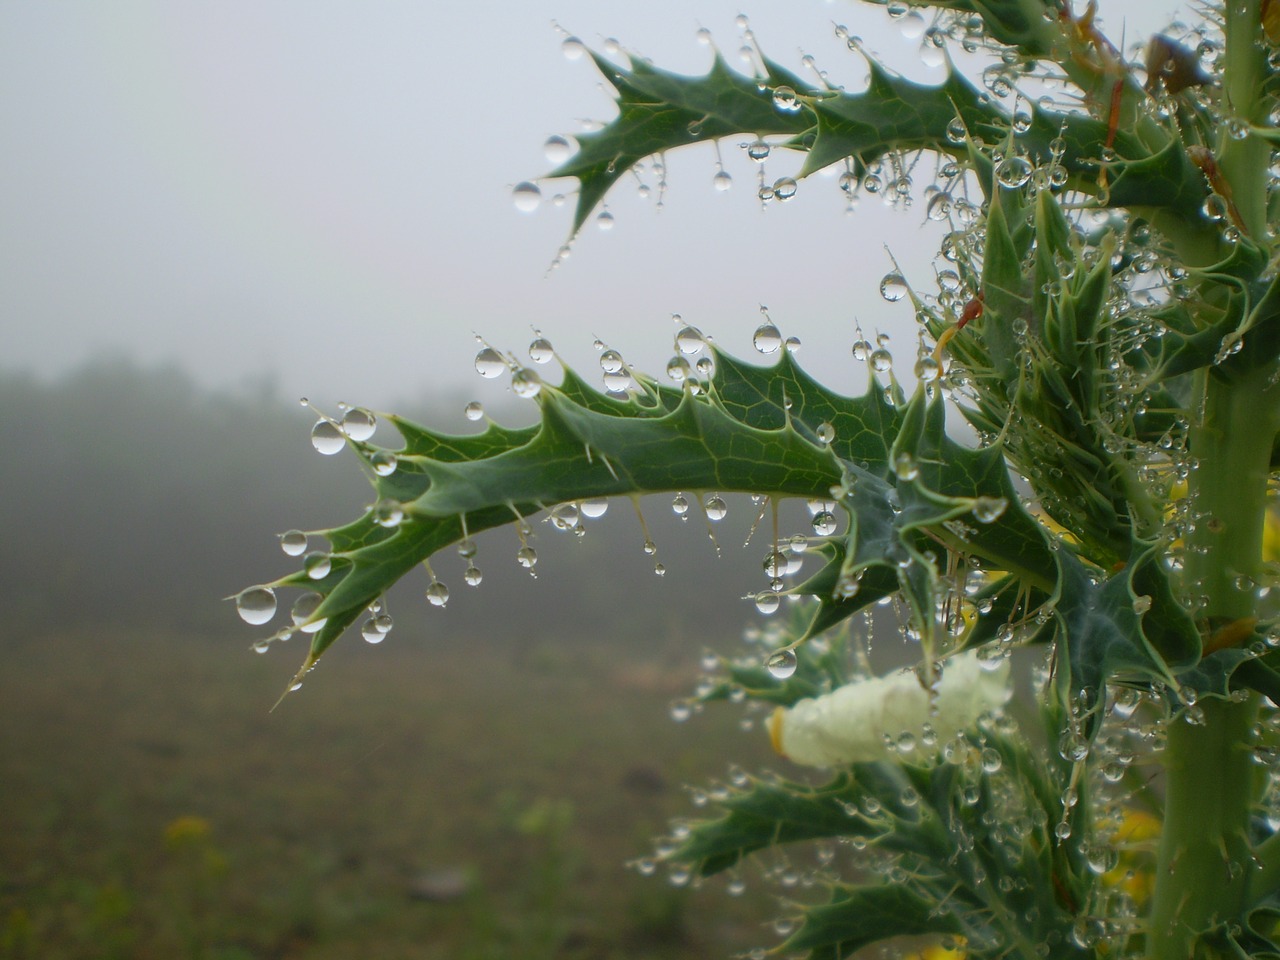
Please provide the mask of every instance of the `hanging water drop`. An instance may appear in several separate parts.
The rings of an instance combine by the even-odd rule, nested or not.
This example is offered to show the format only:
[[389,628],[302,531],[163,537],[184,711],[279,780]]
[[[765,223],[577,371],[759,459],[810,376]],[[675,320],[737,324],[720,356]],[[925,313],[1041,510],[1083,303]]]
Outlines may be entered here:
[[373,617],[368,617],[361,626],[361,636],[368,644],[380,644],[384,638],[384,632],[378,627],[377,618]]
[[974,500],[972,511],[975,518],[981,523],[988,524],[996,521],[1003,515],[1008,505],[1007,499],[1002,497],[979,497]]
[[783,113],[797,113],[801,108],[802,104],[795,90],[791,86],[781,85],[774,88],[772,95],[772,101],[776,110]]
[[672,509],[674,514],[682,519],[687,519],[687,517],[690,506],[688,499],[682,494],[678,494],[673,498],[672,505]]
[[464,572],[463,578],[466,585],[473,587],[479,586],[483,579],[483,575],[480,569],[473,565],[469,565]]
[[380,526],[387,528],[393,528],[399,526],[405,516],[402,504],[397,500],[389,498],[383,498],[376,502],[371,511],[374,521]]
[[752,341],[755,348],[760,354],[769,355],[775,353],[782,347],[783,339],[779,330],[772,322],[766,322],[758,327],[755,332]]
[[797,655],[793,649],[787,648],[777,651],[770,655],[766,662],[766,667],[771,676],[778,680],[786,680],[795,674],[798,663]]
[[615,217],[611,212],[606,209],[600,212],[596,218],[596,227],[602,231],[608,231],[612,229],[615,224]]
[[1031,164],[1024,158],[1020,156],[1010,156],[999,162],[995,168],[995,175],[998,182],[1006,188],[1017,188],[1023,186],[1030,180],[1032,173]]
[[494,379],[501,375],[507,368],[507,364],[499,353],[491,347],[485,347],[477,354],[474,362],[476,371],[483,377],[487,379]]
[[832,512],[826,511],[821,511],[813,516],[811,520],[811,526],[815,534],[819,536],[831,536],[837,531],[837,521],[835,516]]
[[449,598],[449,590],[440,580],[433,580],[427,589],[426,596],[431,605],[444,608]]
[[517,210],[524,213],[534,212],[540,204],[542,194],[539,187],[531,182],[525,181],[516,185],[513,191],[513,200]]
[[895,271],[884,276],[879,286],[879,290],[883,299],[889,302],[897,302],[907,295],[908,289],[906,282],[902,275]]
[[758,612],[763,615],[770,615],[775,612],[779,608],[781,599],[778,593],[771,590],[765,590],[756,594],[754,598],[754,604]]
[[277,607],[276,595],[270,587],[256,586],[247,589],[238,594],[235,600],[237,611],[242,620],[248,624],[257,626],[267,623],[274,617]]
[[346,438],[336,423],[324,417],[314,425],[311,432],[311,444],[316,451],[324,455],[335,455],[345,447]]
[[297,598],[291,609],[291,617],[295,625],[304,633],[313,633],[319,631],[327,621],[327,618],[318,620],[310,620],[323,601],[323,596],[315,592],[308,592]]
[[687,359],[682,356],[674,356],[668,362],[666,368],[666,372],[669,379],[676,383],[682,383],[690,376],[692,369]]
[[885,373],[890,371],[892,367],[892,355],[888,349],[881,347],[874,350],[870,355],[870,362],[873,369],[878,372]]
[[733,180],[731,175],[722,169],[717,172],[713,177],[713,185],[715,190],[719,192],[724,192],[731,189]]
[[582,501],[579,505],[580,512],[583,517],[589,519],[597,519],[605,515],[608,509],[608,500],[604,498],[597,498]]
[[520,566],[527,570],[533,571],[536,566],[538,559],[536,552],[533,548],[526,545],[521,547],[517,552],[516,559]]
[[544,142],[544,152],[548,161],[554,164],[558,164],[568,159],[573,149],[572,145],[568,139],[559,135],[553,135]]
[[304,568],[308,577],[314,580],[324,579],[330,572],[332,567],[331,557],[323,551],[311,551],[304,559]]
[[771,151],[770,145],[762,139],[758,139],[747,145],[746,150],[748,157],[755,162],[760,163],[767,159]]
[[341,428],[348,438],[357,442],[363,442],[369,440],[376,430],[376,418],[371,412],[362,408],[356,407],[347,411],[341,422]]
[[782,177],[775,181],[772,188],[774,197],[781,201],[786,201],[794,197],[797,191],[798,187],[797,181],[791,177]]
[[521,398],[529,399],[537,396],[541,389],[541,380],[533,371],[526,368],[520,368],[513,373],[511,383],[512,391]]
[[546,339],[540,336],[530,343],[528,350],[530,357],[535,363],[544,364],[548,362],[554,358],[555,352],[551,343]]
[[575,36],[569,36],[564,39],[561,44],[561,49],[565,57],[572,61],[580,60],[584,55],[586,51],[586,47],[580,39]]
[[835,439],[836,433],[834,427],[828,422],[822,422],[817,428],[815,432],[817,440],[824,445],[828,445]]
[[707,518],[713,521],[721,521],[727,514],[727,506],[724,500],[717,495],[713,495],[706,500],[704,504],[704,508]]
[[481,420],[485,414],[484,408],[482,403],[478,401],[472,401],[467,404],[463,412],[466,419],[473,422]]
[[382,478],[394,473],[398,465],[398,460],[395,454],[385,450],[377,450],[370,458],[370,464],[374,473]]
[[304,532],[297,530],[290,530],[280,536],[280,543],[282,551],[289,556],[300,556],[306,551],[308,539]]
[[914,372],[919,381],[926,384],[936,382],[941,374],[941,367],[939,361],[929,354],[924,354],[917,361]]

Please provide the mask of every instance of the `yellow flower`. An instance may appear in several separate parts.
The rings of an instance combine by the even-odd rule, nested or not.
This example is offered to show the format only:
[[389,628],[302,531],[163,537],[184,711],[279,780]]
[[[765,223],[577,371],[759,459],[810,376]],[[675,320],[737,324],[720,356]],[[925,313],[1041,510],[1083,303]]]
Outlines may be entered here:
[[164,827],[164,841],[168,847],[176,849],[188,846],[195,846],[207,840],[211,833],[211,824],[204,818],[192,815],[185,815],[175,819]]
[[940,945],[934,945],[917,952],[909,954],[903,960],[965,960],[967,954],[959,947],[953,949],[944,947]]
[[1151,868],[1149,853],[1142,848],[1147,847],[1160,836],[1162,825],[1160,819],[1142,810],[1127,809],[1122,815],[1120,824],[1111,842],[1121,851],[1116,866],[1102,876],[1103,882],[1110,886],[1122,888],[1139,907],[1146,903],[1154,890],[1155,878]]

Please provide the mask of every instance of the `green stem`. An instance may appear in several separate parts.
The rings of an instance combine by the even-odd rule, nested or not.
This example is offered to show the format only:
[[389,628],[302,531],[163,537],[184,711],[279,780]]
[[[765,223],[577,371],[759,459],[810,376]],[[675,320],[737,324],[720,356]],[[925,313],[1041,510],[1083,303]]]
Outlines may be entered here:
[[[1261,42],[1261,0],[1232,0],[1226,5],[1225,48],[1223,58],[1223,86],[1227,118],[1241,125],[1268,125],[1268,100],[1262,93],[1266,76],[1265,50]],[[1266,238],[1270,146],[1253,132],[1241,138],[1232,134],[1231,124],[1223,122],[1218,162],[1232,193],[1232,199],[1249,235],[1260,241]]]
[[[1257,777],[1249,748],[1259,703],[1254,695],[1239,703],[1207,698],[1186,713],[1199,715],[1194,725],[1184,716],[1170,723],[1164,761],[1166,772],[1165,812],[1149,931],[1149,960],[1184,960],[1216,956],[1198,941],[1200,934],[1222,923],[1237,922],[1246,901],[1253,859],[1247,835]],[[1189,492],[1195,521],[1186,561],[1187,590],[1196,600],[1198,615],[1209,626],[1256,615],[1255,583],[1261,572],[1261,554],[1271,447],[1276,433],[1276,388],[1269,384],[1271,371],[1267,367],[1231,383],[1208,371],[1200,375],[1204,408],[1199,422],[1191,430],[1191,451],[1197,461]]]

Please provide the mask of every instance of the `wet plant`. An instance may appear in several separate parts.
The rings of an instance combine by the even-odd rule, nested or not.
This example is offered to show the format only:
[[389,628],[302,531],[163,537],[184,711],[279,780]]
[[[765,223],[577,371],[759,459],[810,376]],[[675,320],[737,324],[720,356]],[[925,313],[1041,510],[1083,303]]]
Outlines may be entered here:
[[[837,164],[844,195],[887,194],[906,206],[922,169],[934,171],[923,193],[926,216],[949,226],[931,279],[886,275],[879,294],[913,306],[921,334],[909,390],[898,381],[887,345],[857,337],[852,354],[871,370],[864,396],[842,397],[806,376],[767,315],[753,338],[768,367],[730,357],[693,325],[678,323],[665,381],[644,374],[601,345],[602,392],[571,368],[553,385],[538,372],[556,353],[539,335],[527,362],[484,343],[475,369],[538,404],[539,424],[451,437],[385,414],[402,439],[393,450],[370,443],[378,417],[359,407],[317,420],[312,437],[321,454],[351,450],[366,466],[377,500],[351,524],[281,538],[300,570],[237,597],[243,619],[268,624],[285,590],[297,591],[283,635],[308,633],[311,648],[295,686],[348,627],[378,643],[393,625],[381,599],[392,583],[424,564],[431,604],[448,601],[437,554],[456,548],[468,585],[482,579],[476,534],[508,525],[515,561],[536,574],[533,517],[578,534],[616,497],[667,494],[677,514],[722,519],[732,494],[751,494],[768,548],[756,607],[775,618],[752,638],[753,654],[721,661],[683,710],[714,699],[768,705],[774,745],[794,762],[830,770],[826,785],[739,773],[700,796],[708,818],[681,825],[642,866],[682,883],[724,872],[736,886],[744,859],[755,858],[784,888],[790,914],[777,922],[782,954],[837,958],[906,935],[970,957],[1280,957],[1280,768],[1276,761],[1280,685],[1275,553],[1268,537],[1274,471],[1280,463],[1280,280],[1276,268],[1280,114],[1280,2],[1234,0],[1127,53],[1107,40],[1094,13],[1060,0],[957,0],[915,5],[893,0],[888,15],[918,21],[925,57],[946,66],[942,84],[915,84],[868,57],[869,84],[857,93],[809,80],[764,56],[744,19],[744,68],[716,56],[705,76],[676,76],[635,57],[586,51],[617,96],[617,118],[572,142],[556,137],[557,177],[578,180],[574,230],[599,215],[609,189],[643,162],[662,179],[667,150],[737,140],[760,166],[759,202],[790,202],[808,175]],[[918,649],[914,670],[873,678],[864,665],[868,612],[881,607]],[[1005,713],[1011,662],[1034,661],[1042,748]],[[775,151],[803,154],[799,177],[766,178],[764,164]],[[950,65],[955,52],[989,56],[978,83]],[[809,506],[804,529],[786,530],[779,505],[792,498]],[[957,412],[977,431],[976,446],[948,436]],[[535,208],[542,188],[530,181],[515,188],[517,207]],[[861,57],[861,41],[842,25],[836,32]]]

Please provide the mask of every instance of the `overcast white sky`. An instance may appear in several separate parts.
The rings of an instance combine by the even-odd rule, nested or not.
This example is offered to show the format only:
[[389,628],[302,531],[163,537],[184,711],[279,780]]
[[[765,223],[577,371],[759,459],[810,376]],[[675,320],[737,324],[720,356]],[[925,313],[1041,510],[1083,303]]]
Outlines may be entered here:
[[[717,194],[710,145],[671,157],[666,207],[659,215],[627,180],[609,200],[617,225],[607,234],[589,226],[563,267],[548,277],[547,266],[568,233],[571,204],[522,216],[512,207],[511,186],[549,170],[542,143],[552,133],[574,134],[583,118],[608,119],[612,110],[589,61],[565,59],[552,19],[598,48],[607,36],[673,70],[702,73],[711,55],[694,35],[704,25],[731,59],[740,42],[734,16],[745,11],[766,53],[795,70],[806,51],[841,84],[858,87],[866,68],[833,37],[832,23],[846,23],[892,66],[927,80],[916,49],[879,7],[849,2],[670,0],[617,4],[572,0],[502,0],[485,4],[228,0],[205,2],[26,3],[0,2],[0,128],[6,132],[0,189],[0,365],[59,375],[98,353],[181,364],[208,385],[274,378],[285,394],[382,406],[444,384],[491,400],[503,389],[473,373],[474,330],[499,347],[523,352],[536,325],[577,365],[593,365],[596,334],[644,370],[660,371],[670,353],[671,313],[679,312],[734,352],[747,355],[763,302],[785,334],[803,339],[802,362],[835,386],[853,390],[863,379],[848,353],[855,317],[868,329],[895,331],[900,354],[912,353],[909,312],[878,299],[878,280],[889,268],[887,243],[924,283],[936,239],[921,238],[922,210],[890,211],[866,201],[849,217],[833,178],[804,181],[795,200],[763,210],[753,196],[754,167],[735,141],[721,144],[734,189]],[[1131,1],[1103,6],[1112,39],[1144,37],[1163,26],[1180,5]],[[769,160],[771,180],[799,164]]]

